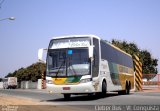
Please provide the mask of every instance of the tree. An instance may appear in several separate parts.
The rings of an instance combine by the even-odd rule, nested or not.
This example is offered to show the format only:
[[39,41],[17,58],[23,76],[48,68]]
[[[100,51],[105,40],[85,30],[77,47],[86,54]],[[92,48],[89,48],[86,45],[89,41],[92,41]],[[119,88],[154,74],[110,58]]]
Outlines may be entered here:
[[[116,46],[120,48],[120,49],[125,51],[126,52],[132,55],[132,57],[135,53],[138,57],[139,55],[140,60],[142,63],[142,73],[145,74],[155,74],[159,73],[157,71],[158,59],[152,57],[151,53],[149,51],[140,49],[138,47],[135,43],[129,43],[125,41],[122,41],[113,39],[111,43]],[[146,78],[149,80],[150,79],[154,77],[152,76],[143,76]]]
[[5,78],[9,77],[13,77],[13,74],[12,73],[8,73],[7,77],[6,75]]
[[38,63],[35,63],[25,68],[21,68],[17,70],[16,69],[13,73],[9,73],[6,77],[17,77],[18,78],[18,82],[23,81],[29,81],[30,80],[34,82],[41,78],[41,74],[44,73],[45,75],[45,69],[46,67],[44,63],[36,62]]
[[[158,63],[158,59],[156,59],[152,58],[152,55],[150,54],[151,53],[146,50],[142,50],[140,56],[141,54],[142,68],[143,70],[144,68],[143,73],[144,74],[157,74],[158,73],[157,68]],[[155,75],[148,75],[150,76],[144,75],[145,79],[146,77],[148,81],[149,80],[155,77]]]
[[111,43],[119,48],[124,51],[132,55],[133,57],[134,54],[139,55],[140,54],[140,50],[135,43],[129,43],[126,41],[122,41],[113,39]]

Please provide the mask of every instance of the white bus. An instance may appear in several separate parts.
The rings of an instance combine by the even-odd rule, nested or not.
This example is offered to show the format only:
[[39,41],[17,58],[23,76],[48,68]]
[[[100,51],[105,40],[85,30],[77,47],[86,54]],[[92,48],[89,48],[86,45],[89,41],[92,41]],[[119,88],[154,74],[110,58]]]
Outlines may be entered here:
[[[134,80],[133,61],[131,55],[130,55],[109,43],[105,41],[94,35],[73,35],[71,36],[67,36],[55,37],[50,41],[49,46],[47,50],[46,67],[46,82],[47,90],[52,93],[59,93],[63,94],[65,99],[69,99],[72,94],[89,94],[100,93],[104,95],[108,92],[116,91],[120,94],[130,94],[130,89],[134,89]],[[39,59],[43,59],[41,57],[42,48],[39,52]]]

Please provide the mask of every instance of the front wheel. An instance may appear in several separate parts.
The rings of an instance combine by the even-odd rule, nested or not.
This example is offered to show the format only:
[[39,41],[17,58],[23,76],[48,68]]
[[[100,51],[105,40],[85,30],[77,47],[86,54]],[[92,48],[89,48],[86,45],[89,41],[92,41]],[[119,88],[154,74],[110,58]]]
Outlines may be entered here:
[[107,90],[106,86],[107,86],[105,81],[103,81],[102,86],[102,95],[105,96],[106,96],[106,92]]
[[69,100],[71,96],[71,94],[64,94],[64,98],[65,100]]

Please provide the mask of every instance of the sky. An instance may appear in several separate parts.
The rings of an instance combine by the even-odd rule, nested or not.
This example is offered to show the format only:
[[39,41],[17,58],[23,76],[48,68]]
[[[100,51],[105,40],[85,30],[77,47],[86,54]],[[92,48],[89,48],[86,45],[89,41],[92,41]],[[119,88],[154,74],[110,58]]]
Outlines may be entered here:
[[[160,4],[160,0],[5,0],[0,7],[0,19],[14,16],[17,19],[13,20],[15,21],[7,20],[0,21],[0,77],[3,77],[9,73],[14,71],[22,67],[26,67],[38,61],[37,57],[37,53],[39,48],[47,48],[49,43],[50,39],[55,36],[70,35],[91,34],[96,35],[103,39],[111,41],[112,39],[125,40],[129,42],[133,42],[137,44],[140,49],[146,49],[152,53],[152,57],[156,58],[160,60]],[[159,64],[158,68],[160,74],[160,66]],[[0,4],[3,1],[3,0],[0,0]]]

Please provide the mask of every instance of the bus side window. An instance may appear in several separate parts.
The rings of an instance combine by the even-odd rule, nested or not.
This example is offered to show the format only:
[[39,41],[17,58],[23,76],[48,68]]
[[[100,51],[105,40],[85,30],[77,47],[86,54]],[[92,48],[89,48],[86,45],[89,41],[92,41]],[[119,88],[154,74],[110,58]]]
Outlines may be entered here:
[[91,76],[96,77],[97,77],[99,72],[99,43],[98,39],[93,38],[93,45],[95,46],[94,49],[94,57],[93,64],[92,73],[93,75]]
[[96,51],[94,48],[94,52],[93,57],[94,59],[93,64],[94,68],[96,65],[96,59],[95,61],[96,57],[96,53],[95,55]]

